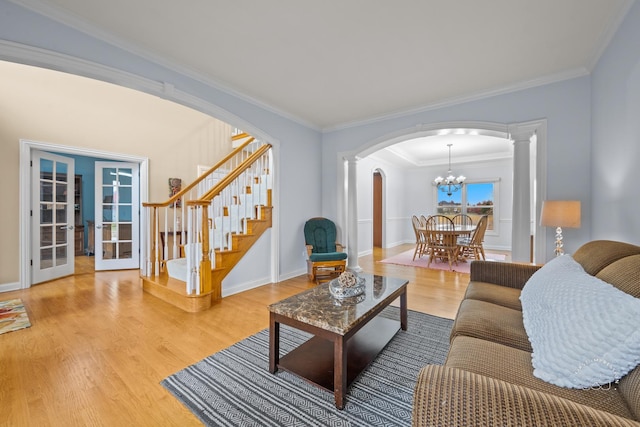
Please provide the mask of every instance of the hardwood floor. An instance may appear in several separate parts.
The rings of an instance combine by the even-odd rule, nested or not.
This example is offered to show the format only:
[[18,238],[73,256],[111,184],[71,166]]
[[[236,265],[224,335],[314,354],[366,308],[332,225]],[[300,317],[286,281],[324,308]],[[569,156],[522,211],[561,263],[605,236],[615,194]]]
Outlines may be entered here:
[[[89,264],[84,264],[75,276],[33,286],[29,290],[0,293],[0,301],[19,297],[23,300],[32,324],[30,328],[0,335],[0,426],[177,426],[200,425],[199,421],[159,384],[163,378],[269,326],[267,305],[313,286],[304,276],[227,297],[206,312],[186,313],[143,292],[138,270],[111,272],[93,272]],[[409,279],[408,305],[410,309],[450,318],[454,317],[468,282],[466,274],[375,263],[376,261],[409,249],[413,245],[404,245],[387,250],[376,249],[372,255],[362,257],[359,262],[364,271]]]

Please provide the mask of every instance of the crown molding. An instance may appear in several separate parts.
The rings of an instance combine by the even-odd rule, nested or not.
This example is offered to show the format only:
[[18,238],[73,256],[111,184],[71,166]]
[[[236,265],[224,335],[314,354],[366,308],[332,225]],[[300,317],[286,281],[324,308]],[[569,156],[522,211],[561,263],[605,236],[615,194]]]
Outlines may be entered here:
[[636,0],[626,0],[619,14],[609,27],[606,30],[598,45],[598,46],[589,62],[587,67],[590,72],[594,69],[603,54],[622,24],[632,6]]
[[207,114],[241,129],[275,146],[279,145],[280,141],[252,124],[230,112],[206,100],[175,88],[172,84],[164,82],[158,82],[127,72],[64,54],[0,39],[0,60],[6,60],[12,62],[54,70],[110,83],[131,89],[136,90],[174,102]]
[[621,12],[607,30],[597,50],[587,66],[512,84],[504,87],[494,88],[459,97],[449,98],[418,107],[400,110],[364,119],[323,127],[239,91],[231,86],[176,63],[167,60],[145,49],[121,39],[90,24],[80,17],[39,0],[7,0],[13,3],[81,32],[89,36],[123,50],[222,92],[305,127],[324,134],[359,127],[444,108],[558,82],[589,75],[621,25],[636,0],[626,0]]
[[110,45],[137,56],[176,73],[194,80],[205,85],[244,101],[259,108],[321,133],[321,128],[314,124],[290,113],[277,108],[260,100],[249,96],[222,82],[213,79],[191,69],[167,60],[160,56],[127,41],[88,23],[80,17],[48,4],[39,0],[7,0],[17,5],[25,8]]
[[499,88],[492,89],[460,97],[451,98],[423,106],[411,109],[401,110],[387,114],[381,115],[363,120],[351,122],[328,128],[323,129],[323,133],[328,133],[372,124],[388,120],[424,113],[430,111],[458,105],[497,96],[546,85],[589,75],[590,71],[584,67],[580,67],[574,69],[530,80]]

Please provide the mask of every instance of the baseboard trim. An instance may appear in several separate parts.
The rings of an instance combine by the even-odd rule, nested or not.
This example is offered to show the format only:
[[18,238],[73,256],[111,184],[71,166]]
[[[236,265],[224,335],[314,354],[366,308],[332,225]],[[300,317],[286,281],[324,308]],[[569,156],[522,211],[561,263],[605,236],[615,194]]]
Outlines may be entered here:
[[22,289],[19,282],[16,282],[12,283],[0,284],[0,293],[18,290]]
[[271,283],[271,280],[267,276],[265,278],[243,283],[237,284],[233,286],[229,287],[225,289],[225,285],[223,280],[222,287],[222,298],[232,295],[249,290],[262,286],[266,285]]

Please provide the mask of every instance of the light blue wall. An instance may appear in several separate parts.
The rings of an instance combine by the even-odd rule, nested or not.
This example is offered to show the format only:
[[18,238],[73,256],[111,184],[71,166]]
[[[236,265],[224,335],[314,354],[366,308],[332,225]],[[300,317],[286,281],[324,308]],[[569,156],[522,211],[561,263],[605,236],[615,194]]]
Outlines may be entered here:
[[640,4],[635,2],[618,32],[592,73],[593,89],[592,98],[593,112],[592,133],[593,145],[592,172],[591,181],[593,197],[591,207],[593,220],[592,233],[594,239],[621,240],[640,245],[640,192],[636,180],[640,165]]
[[[338,216],[337,177],[340,152],[360,152],[387,135],[396,135],[404,130],[410,135],[420,125],[459,121],[477,121],[507,124],[547,119],[547,165],[548,175],[547,199],[578,199],[587,207],[591,204],[590,174],[591,162],[590,119],[591,110],[590,106],[591,90],[589,77],[585,76],[542,86],[487,98],[444,108],[428,110],[404,116],[334,131],[324,135],[323,150],[323,214],[332,217]],[[565,248],[569,253],[591,238],[591,216],[588,209],[582,209],[582,228],[565,230]],[[547,230],[547,241],[553,242],[554,230]]]

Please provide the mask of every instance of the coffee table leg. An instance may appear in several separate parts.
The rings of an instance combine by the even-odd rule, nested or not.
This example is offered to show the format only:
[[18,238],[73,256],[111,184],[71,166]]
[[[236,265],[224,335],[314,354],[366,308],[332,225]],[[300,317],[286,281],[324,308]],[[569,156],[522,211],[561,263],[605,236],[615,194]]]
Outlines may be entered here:
[[274,313],[270,313],[269,343],[269,370],[272,374],[276,372],[279,361],[279,333],[280,323],[275,321],[275,317]]
[[401,329],[404,331],[408,330],[407,329],[407,322],[408,324],[407,315],[407,296],[406,285],[404,291],[400,296],[400,311]]
[[345,404],[344,399],[347,386],[347,357],[344,339],[342,336],[338,336],[334,341],[334,394],[336,406],[339,409],[344,409]]

